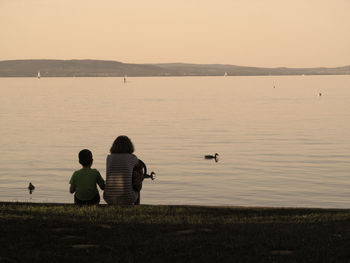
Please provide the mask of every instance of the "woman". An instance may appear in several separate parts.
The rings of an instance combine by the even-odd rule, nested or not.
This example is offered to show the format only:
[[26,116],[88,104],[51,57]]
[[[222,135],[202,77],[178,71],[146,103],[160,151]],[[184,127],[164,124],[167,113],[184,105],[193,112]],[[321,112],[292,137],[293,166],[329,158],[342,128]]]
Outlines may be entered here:
[[133,154],[134,150],[134,146],[130,139],[126,136],[118,136],[114,142],[110,150],[110,154],[107,156],[106,167],[106,184],[103,196],[105,201],[109,204],[126,205],[132,205],[138,203],[139,197],[139,192],[133,189],[132,178],[134,168],[139,164],[138,158]]

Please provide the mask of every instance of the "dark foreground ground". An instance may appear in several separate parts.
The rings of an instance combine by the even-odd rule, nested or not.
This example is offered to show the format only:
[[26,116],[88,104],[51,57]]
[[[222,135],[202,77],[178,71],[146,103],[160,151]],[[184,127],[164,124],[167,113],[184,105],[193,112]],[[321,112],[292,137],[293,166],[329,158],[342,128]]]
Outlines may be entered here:
[[270,208],[212,207],[172,206],[157,206],[113,207],[109,206],[87,207],[76,207],[72,205],[13,203],[0,203],[0,262],[157,262],[330,262],[350,262],[350,210]]

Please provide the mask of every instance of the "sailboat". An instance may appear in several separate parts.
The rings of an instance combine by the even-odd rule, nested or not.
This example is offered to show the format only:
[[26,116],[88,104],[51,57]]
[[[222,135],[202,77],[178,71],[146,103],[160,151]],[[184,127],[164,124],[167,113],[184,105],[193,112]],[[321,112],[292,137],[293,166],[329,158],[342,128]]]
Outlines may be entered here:
[[224,77],[228,76],[227,72],[225,72],[224,75]]
[[40,71],[38,71],[37,76],[38,79],[40,79],[41,75],[40,76]]

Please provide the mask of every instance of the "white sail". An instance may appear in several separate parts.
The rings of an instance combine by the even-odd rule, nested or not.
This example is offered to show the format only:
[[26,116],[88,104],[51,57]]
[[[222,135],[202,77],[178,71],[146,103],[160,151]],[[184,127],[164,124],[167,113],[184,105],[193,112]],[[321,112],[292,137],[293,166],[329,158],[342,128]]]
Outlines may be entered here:
[[38,79],[40,79],[41,75],[40,76],[40,71],[38,71],[37,76]]

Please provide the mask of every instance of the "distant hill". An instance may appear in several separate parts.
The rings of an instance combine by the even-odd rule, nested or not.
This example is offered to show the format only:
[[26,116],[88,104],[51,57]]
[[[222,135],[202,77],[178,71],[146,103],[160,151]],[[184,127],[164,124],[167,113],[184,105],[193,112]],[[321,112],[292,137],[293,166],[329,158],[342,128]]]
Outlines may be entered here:
[[270,68],[248,67],[231,65],[215,64],[196,64],[174,63],[167,64],[152,64],[165,69],[175,75],[209,75],[217,76],[224,75],[225,71],[229,75],[233,76],[266,75],[318,75],[341,74],[350,74],[350,66],[331,68],[320,67],[318,68],[285,68],[287,67]]
[[215,64],[197,64],[175,63],[151,64],[131,64],[114,61],[96,60],[10,60],[6,61],[0,61],[0,77],[36,77],[39,70],[42,77],[120,77],[125,75],[130,76],[223,76],[226,71],[228,76],[279,75],[325,75],[350,74],[350,66],[331,68],[320,67],[318,68],[287,68],[283,67],[275,68],[270,68],[248,67],[231,65]]
[[0,61],[0,77],[36,77],[39,70],[42,77],[94,77],[117,76],[122,76],[126,75],[131,76],[152,76],[161,74],[161,68],[152,65],[132,64],[128,64],[115,61],[91,60],[12,60],[8,61]]

